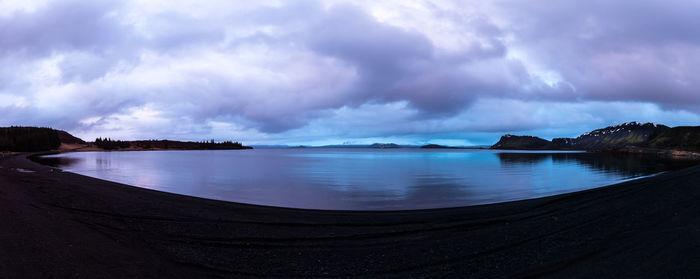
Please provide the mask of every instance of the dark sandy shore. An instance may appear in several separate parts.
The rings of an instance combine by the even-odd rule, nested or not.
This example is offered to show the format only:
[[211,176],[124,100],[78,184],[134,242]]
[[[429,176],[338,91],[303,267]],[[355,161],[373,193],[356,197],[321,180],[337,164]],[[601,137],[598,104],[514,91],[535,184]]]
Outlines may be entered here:
[[[371,277],[420,278],[426,277],[487,278],[547,277],[558,278],[637,278],[641,277],[696,278],[700,277],[700,166],[603,188],[539,199],[490,205],[434,210],[381,212],[319,211],[266,207],[215,201],[153,191],[52,170],[27,160],[23,155],[0,159],[0,278],[106,278],[295,277]],[[37,171],[23,173],[16,168]]]

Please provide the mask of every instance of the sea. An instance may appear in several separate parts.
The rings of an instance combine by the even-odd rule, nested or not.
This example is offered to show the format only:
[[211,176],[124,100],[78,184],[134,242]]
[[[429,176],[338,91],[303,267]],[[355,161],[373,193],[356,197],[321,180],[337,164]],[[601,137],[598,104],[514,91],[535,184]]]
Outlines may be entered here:
[[456,207],[530,199],[595,188],[687,167],[697,162],[662,158],[649,155],[616,153],[504,151],[472,149],[431,149],[409,148],[384,149],[364,148],[281,148],[275,149],[232,150],[76,152],[45,156],[44,162],[69,172],[150,189],[211,199],[271,206],[311,209],[346,210],[403,210]]

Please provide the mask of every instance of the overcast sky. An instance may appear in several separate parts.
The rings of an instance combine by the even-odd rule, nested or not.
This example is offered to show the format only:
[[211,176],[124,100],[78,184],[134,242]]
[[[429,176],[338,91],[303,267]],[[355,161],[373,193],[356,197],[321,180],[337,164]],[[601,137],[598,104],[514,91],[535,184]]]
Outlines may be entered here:
[[531,134],[544,137],[575,136],[592,129],[630,121],[658,122],[670,125],[700,125],[700,1],[497,0],[485,1],[78,1],[0,0],[0,126],[17,125],[48,126],[68,131],[89,141],[99,136],[123,139],[238,140],[248,144],[309,144],[394,142],[406,144],[438,143],[459,145],[492,144],[504,133]]

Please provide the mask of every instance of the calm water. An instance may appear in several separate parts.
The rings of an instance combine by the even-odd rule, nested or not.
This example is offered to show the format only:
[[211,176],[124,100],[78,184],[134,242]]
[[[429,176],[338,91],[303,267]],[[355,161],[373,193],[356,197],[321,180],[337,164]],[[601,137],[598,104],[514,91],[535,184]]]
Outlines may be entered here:
[[533,198],[598,187],[637,177],[688,166],[692,162],[665,160],[638,155],[619,155],[588,153],[547,153],[527,152],[519,153],[482,150],[369,149],[330,149],[309,148],[305,149],[269,149],[214,151],[87,152],[52,155],[48,162],[59,166],[64,170],[107,180],[163,191],[229,201],[299,208],[384,210],[434,208],[481,204]]

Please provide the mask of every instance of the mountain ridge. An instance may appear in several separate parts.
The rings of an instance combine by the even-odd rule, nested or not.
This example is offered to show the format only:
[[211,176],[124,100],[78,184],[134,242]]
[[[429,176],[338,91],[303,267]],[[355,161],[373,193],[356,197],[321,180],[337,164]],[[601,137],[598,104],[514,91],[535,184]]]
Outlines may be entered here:
[[700,127],[683,126],[672,128],[663,124],[634,122],[628,122],[603,128],[584,133],[575,138],[554,138],[550,141],[541,138],[530,136],[523,136],[507,134],[501,137],[497,143],[491,146],[491,149],[551,150],[610,150],[628,147],[646,147],[667,149],[674,148],[693,150],[700,150]]

